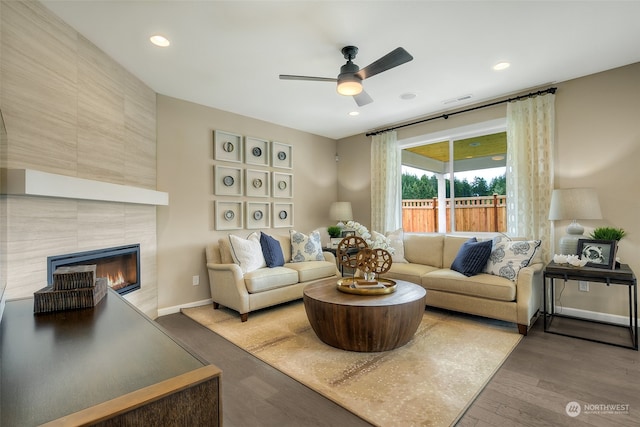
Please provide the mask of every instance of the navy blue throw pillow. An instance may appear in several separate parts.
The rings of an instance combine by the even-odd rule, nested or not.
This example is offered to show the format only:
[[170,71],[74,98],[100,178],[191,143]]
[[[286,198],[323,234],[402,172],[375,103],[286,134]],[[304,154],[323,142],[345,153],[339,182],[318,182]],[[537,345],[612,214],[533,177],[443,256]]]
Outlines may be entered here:
[[271,268],[284,265],[284,258],[280,243],[274,238],[261,232],[260,241],[262,251],[267,267]]
[[459,272],[469,277],[482,272],[488,260],[492,250],[492,241],[490,240],[480,242],[479,243],[475,237],[463,243],[451,266],[452,270]]

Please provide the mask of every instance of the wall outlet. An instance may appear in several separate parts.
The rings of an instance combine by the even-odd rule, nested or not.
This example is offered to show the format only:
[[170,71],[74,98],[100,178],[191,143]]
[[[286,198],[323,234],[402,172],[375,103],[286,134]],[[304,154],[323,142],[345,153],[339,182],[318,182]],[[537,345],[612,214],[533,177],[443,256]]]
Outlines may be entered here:
[[588,292],[589,292],[589,282],[587,281],[579,281],[579,291]]
[[194,275],[192,278],[192,285],[195,286],[199,285],[200,283],[200,279],[199,275]]

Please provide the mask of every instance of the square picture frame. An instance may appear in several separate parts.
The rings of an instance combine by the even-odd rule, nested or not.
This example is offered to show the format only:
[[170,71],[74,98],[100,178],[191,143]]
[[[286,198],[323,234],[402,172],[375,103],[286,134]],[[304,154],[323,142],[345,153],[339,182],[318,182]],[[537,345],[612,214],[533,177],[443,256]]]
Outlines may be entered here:
[[214,159],[224,161],[241,163],[243,159],[242,140],[242,136],[228,132],[217,130],[213,131],[214,145]]
[[245,192],[246,196],[253,197],[270,197],[270,173],[267,171],[247,169],[245,172],[245,185],[246,187]]
[[292,161],[292,146],[290,145],[275,141],[272,141],[271,153],[272,165],[273,167],[287,169],[292,169],[293,166]]
[[215,165],[214,168],[214,191],[216,195],[229,196],[241,196],[243,192],[243,176],[242,169],[238,168]]
[[587,262],[586,266],[605,269],[614,269],[615,265],[615,257],[617,245],[617,240],[612,240],[578,239],[578,254],[582,260],[586,258]]
[[343,239],[346,237],[354,236],[356,235],[355,230],[343,230],[341,233],[341,238],[339,239]]
[[245,212],[246,224],[246,229],[264,229],[270,227],[270,202],[246,202]]
[[277,198],[293,198],[293,174],[287,173],[273,172],[272,179],[272,197]]
[[247,164],[265,166],[269,166],[269,141],[257,138],[249,137],[245,137],[245,144],[244,148],[245,158],[245,163]]
[[243,229],[243,215],[242,202],[215,201],[215,226],[216,230],[224,230]]
[[275,202],[272,204],[272,208],[273,228],[281,228],[292,227],[294,226],[293,217],[293,203],[281,203]]

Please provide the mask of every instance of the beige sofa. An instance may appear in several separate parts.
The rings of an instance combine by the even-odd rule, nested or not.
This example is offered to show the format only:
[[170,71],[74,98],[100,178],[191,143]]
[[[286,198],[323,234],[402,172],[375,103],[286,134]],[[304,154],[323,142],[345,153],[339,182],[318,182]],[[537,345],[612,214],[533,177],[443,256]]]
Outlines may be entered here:
[[[515,281],[497,275],[482,273],[468,277],[449,268],[455,259],[462,244],[468,240],[470,236],[466,236],[420,233],[404,233],[402,240],[406,263],[394,262],[384,277],[400,279],[419,284],[427,290],[426,301],[427,305],[516,323],[521,334],[526,335],[529,328],[535,321],[541,305],[542,291],[542,277],[543,263],[538,249],[528,266],[519,270]],[[491,236],[477,236],[478,240],[491,239]]]
[[231,248],[228,238],[220,238],[218,243],[209,245],[205,249],[211,294],[215,309],[221,305],[239,312],[241,321],[247,321],[249,312],[301,298],[304,286],[329,277],[339,278],[340,274],[337,268],[334,255],[329,252],[323,252],[324,261],[317,261],[291,262],[291,243],[289,235],[283,236],[273,236],[282,248],[285,264],[280,267],[263,267],[244,274],[239,265],[234,262],[231,252]]

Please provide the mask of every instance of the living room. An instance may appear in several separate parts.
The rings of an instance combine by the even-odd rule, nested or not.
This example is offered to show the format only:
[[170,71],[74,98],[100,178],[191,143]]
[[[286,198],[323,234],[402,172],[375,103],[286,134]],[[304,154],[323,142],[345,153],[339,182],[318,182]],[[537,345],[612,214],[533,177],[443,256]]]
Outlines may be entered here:
[[[370,217],[370,138],[363,133],[336,140],[156,93],[38,2],[2,2],[0,105],[7,131],[7,144],[1,149],[1,167],[30,169],[168,192],[169,206],[152,206],[107,202],[88,202],[36,197],[2,196],[2,264],[0,278],[6,285],[6,298],[28,297],[46,284],[46,257],[55,253],[68,253],[108,245],[115,246],[135,240],[142,243],[142,289],[126,297],[151,318],[176,312],[182,307],[206,303],[211,299],[203,247],[228,233],[214,229],[215,196],[213,192],[213,130],[220,130],[287,143],[293,145],[295,229],[305,232],[330,224],[329,207],[334,200],[351,200],[355,220],[367,224]],[[640,250],[640,227],[634,219],[640,205],[634,196],[640,182],[637,166],[640,160],[640,63],[636,62],[613,69],[553,84],[556,88],[556,144],[554,154],[555,188],[594,187],[597,191],[605,224],[624,228],[628,234],[620,243],[619,257],[635,271],[640,271],[640,261],[634,257]],[[400,130],[397,137],[401,140],[448,129],[505,117],[507,107],[503,104],[441,120],[437,120]],[[626,308],[626,293],[592,289],[589,297],[567,288],[562,301],[571,308],[622,316]],[[567,222],[555,225],[555,236],[563,235]],[[246,238],[247,229],[233,232]],[[199,276],[199,285],[193,286],[192,277]],[[86,111],[98,111],[97,116],[87,115]]]

